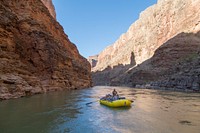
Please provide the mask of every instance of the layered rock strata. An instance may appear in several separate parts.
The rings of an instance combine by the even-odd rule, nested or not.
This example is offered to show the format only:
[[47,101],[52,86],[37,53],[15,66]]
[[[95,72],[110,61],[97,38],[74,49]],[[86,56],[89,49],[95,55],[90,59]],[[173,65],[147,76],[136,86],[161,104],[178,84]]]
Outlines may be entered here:
[[59,24],[50,14],[48,10],[40,0],[30,0],[22,1],[14,0],[10,1],[6,0],[1,0],[0,3],[0,69],[0,99],[18,98],[19,97],[41,93],[48,91],[85,88],[91,86],[90,65],[88,61],[80,55],[76,47],[68,38],[65,34],[62,27]]
[[200,90],[199,84],[200,82],[199,77],[200,73],[199,68],[199,56],[200,48],[199,50],[200,43],[199,39],[200,23],[200,10],[198,9],[200,5],[200,0],[187,0],[183,1],[179,0],[159,0],[157,4],[150,7],[140,14],[140,18],[133,24],[131,26],[128,31],[119,38],[115,43],[107,48],[99,54],[97,65],[93,69],[93,79],[94,85],[121,85],[145,88],[175,89],[190,90]]
[[168,41],[156,50],[154,56],[139,65],[132,68],[128,65],[124,66],[122,65],[116,66],[112,68],[108,68],[102,71],[97,72],[93,74],[94,84],[98,85],[102,85],[124,86],[128,86],[140,88],[161,89],[179,90],[190,91],[200,91],[200,32],[195,34],[191,33],[181,33]]
[[131,57],[134,52],[136,64],[139,64],[148,59],[152,57],[156,49],[160,47],[164,43],[171,38],[182,32],[189,33],[195,33],[200,30],[200,9],[199,11],[200,4],[200,0],[159,0],[157,4],[150,7],[141,13],[139,19],[134,23],[130,27],[127,32],[120,36],[120,37],[113,45],[109,46],[102,51],[99,55],[97,65],[91,71],[100,71],[104,69],[109,66],[111,67],[116,66],[119,64],[127,65],[131,63]]

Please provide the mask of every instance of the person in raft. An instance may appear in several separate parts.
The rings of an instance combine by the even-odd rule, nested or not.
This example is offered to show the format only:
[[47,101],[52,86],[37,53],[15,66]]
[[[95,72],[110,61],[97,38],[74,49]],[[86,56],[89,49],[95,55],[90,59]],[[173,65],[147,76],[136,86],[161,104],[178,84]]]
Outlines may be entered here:
[[119,96],[116,90],[114,89],[112,93],[113,95],[113,100],[118,100],[119,98]]
[[101,98],[101,100],[105,100],[112,101],[113,100],[113,96],[111,94],[107,94],[107,95]]

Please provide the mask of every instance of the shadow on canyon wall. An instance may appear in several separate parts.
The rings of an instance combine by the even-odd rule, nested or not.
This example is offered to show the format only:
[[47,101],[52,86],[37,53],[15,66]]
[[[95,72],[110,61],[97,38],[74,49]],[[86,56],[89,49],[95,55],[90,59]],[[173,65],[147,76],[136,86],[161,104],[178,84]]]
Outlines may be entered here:
[[153,56],[149,59],[140,64],[136,65],[134,53],[131,53],[131,60],[129,65],[124,65],[120,64],[112,68],[108,67],[102,71],[92,72],[93,85],[100,85],[123,86],[127,86],[141,88],[169,89],[178,90],[187,90],[200,91],[200,36],[200,32],[197,33],[181,33],[169,40],[158,48],[155,52]]
[[130,64],[127,65],[119,64],[118,65],[113,67],[113,68],[110,66],[106,67],[103,71],[100,71],[92,72],[92,77],[93,85],[110,85],[114,83],[112,83],[116,78],[119,79],[119,77],[117,76],[124,75],[128,69],[136,65],[135,56],[133,52],[131,54],[130,60]]

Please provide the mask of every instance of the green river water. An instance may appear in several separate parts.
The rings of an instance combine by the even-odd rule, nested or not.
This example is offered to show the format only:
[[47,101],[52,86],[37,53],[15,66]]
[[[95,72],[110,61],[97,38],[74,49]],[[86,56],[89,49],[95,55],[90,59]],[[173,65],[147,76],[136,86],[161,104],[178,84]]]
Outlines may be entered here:
[[[168,91],[138,89],[123,87],[105,87],[101,86],[87,89],[70,91],[54,92],[16,99],[3,101],[0,102],[0,133],[69,133],[67,132],[76,133],[200,133],[200,93],[188,93]],[[100,104],[97,100],[106,94],[111,93],[114,88],[117,90],[120,95],[133,100],[132,107],[128,108],[110,108]],[[94,101],[92,104],[86,105],[86,103]]]

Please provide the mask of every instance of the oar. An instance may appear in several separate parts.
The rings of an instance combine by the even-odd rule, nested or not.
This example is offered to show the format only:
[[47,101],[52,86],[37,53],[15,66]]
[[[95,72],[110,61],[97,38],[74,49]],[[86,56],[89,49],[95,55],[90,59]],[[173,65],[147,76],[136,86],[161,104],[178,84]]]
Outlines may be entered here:
[[95,102],[98,102],[100,100],[95,100],[97,101],[93,101],[85,104],[87,105],[91,104]]

